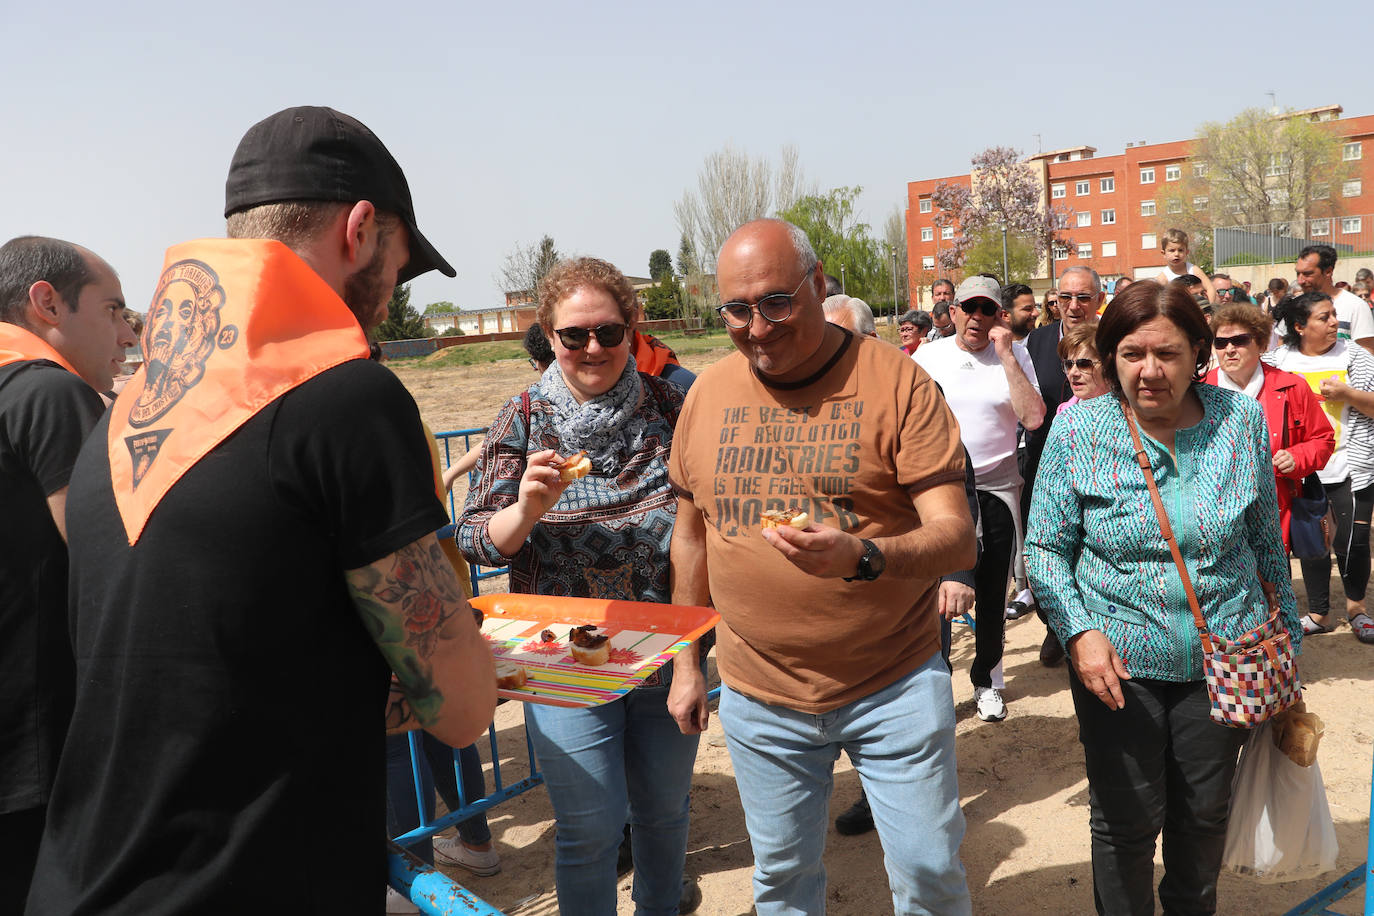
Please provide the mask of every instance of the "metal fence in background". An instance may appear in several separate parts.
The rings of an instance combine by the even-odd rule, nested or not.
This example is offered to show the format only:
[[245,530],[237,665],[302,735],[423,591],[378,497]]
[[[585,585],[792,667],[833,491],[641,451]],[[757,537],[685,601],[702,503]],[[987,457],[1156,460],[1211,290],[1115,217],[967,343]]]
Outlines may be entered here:
[[1219,270],[1229,267],[1293,262],[1304,247],[1316,244],[1330,245],[1336,249],[1339,258],[1374,257],[1374,214],[1323,217],[1285,222],[1214,228],[1213,264]]

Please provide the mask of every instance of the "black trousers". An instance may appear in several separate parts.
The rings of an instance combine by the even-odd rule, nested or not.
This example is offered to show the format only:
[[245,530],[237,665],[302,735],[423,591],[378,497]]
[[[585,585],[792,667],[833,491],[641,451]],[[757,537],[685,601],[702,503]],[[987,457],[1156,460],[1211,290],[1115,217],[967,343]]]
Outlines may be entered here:
[[27,898],[45,821],[47,805],[10,813],[0,814],[0,913],[22,913]]
[[1178,683],[1141,679],[1121,682],[1125,708],[1113,711],[1085,688],[1070,669],[1070,685],[1083,745],[1090,792],[1091,846],[1096,910],[1104,916],[1152,916],[1155,912],[1153,878],[1155,843],[1162,830],[1164,874],[1157,891],[1165,916],[1209,916],[1216,912],[1217,879],[1223,854],[1233,779],[1239,751],[1249,731],[1216,724],[1209,719],[1210,706],[1204,681]]
[[[1364,601],[1371,572],[1370,543],[1370,523],[1374,508],[1374,485],[1353,493],[1349,479],[1340,484],[1323,485],[1335,517],[1336,529],[1333,539],[1333,547],[1346,597],[1353,601]],[[1331,557],[1300,560],[1310,613],[1324,615],[1330,611],[1330,577]]]
[[976,687],[991,687],[991,672],[1002,659],[1005,624],[1005,602],[1012,553],[1015,542],[1015,522],[1006,504],[994,494],[979,490],[977,494],[982,522],[982,551],[974,571],[975,607],[975,656],[970,672],[971,683]]

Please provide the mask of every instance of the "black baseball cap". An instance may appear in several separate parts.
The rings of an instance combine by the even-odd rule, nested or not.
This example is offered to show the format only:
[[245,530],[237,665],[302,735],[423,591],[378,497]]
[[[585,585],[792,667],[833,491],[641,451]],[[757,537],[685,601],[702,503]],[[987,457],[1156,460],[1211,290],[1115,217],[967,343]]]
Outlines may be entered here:
[[285,109],[257,123],[246,132],[234,154],[226,183],[225,217],[259,205],[293,200],[355,202],[366,199],[379,209],[396,214],[404,221],[409,233],[410,260],[397,276],[400,284],[434,268],[450,278],[457,273],[418,229],[409,186],[399,165],[376,135],[358,120],[328,107],[305,106]]

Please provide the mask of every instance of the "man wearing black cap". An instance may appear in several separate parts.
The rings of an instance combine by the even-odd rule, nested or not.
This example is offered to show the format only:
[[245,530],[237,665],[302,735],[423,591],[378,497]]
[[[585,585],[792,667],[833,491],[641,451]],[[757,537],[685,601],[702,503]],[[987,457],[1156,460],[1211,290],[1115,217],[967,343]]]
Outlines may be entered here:
[[[145,369],[133,378],[80,453],[69,490],[71,626],[77,665],[75,712],[58,771],[27,912],[129,914],[172,912],[379,912],[385,877],[382,719],[392,729],[422,726],[453,747],[470,743],[489,722],[496,695],[491,660],[433,532],[445,522],[415,402],[388,370],[368,360],[365,330],[382,320],[394,284],[430,269],[454,272],[419,231],[404,174],[382,144],[363,124],[328,108],[283,110],[248,130],[234,157],[227,184],[228,239],[184,243],[169,250],[145,331]],[[328,838],[328,855],[317,855],[317,839]]]

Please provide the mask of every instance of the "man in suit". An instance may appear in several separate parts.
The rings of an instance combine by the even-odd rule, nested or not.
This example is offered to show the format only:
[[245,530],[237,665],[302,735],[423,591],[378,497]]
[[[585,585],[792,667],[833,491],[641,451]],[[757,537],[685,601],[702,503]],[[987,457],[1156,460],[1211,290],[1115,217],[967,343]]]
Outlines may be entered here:
[[[1022,490],[1021,511],[1023,526],[1028,516],[1033,488],[1041,454],[1059,406],[1072,396],[1058,354],[1058,345],[1063,333],[1084,322],[1096,323],[1104,298],[1101,280],[1096,271],[1084,266],[1073,266],[1060,275],[1056,296],[1061,319],[1031,332],[1024,343],[1034,366],[1040,392],[1046,407],[1045,420],[1039,427],[1027,433],[1024,466],[1021,472],[1025,482]],[[1048,667],[1059,664],[1065,655],[1053,631],[1048,629],[1040,653],[1040,661]]]

